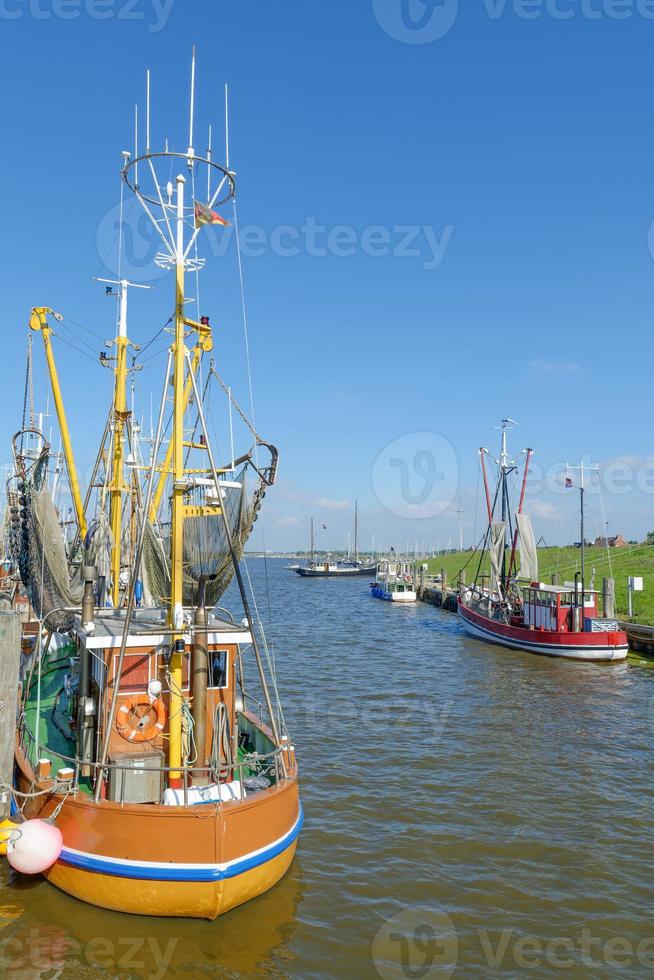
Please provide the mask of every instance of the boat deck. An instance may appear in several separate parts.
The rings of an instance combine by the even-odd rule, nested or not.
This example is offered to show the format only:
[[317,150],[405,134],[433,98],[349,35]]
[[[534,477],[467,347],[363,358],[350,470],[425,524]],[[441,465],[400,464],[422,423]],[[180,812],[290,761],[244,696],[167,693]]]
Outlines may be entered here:
[[[28,758],[35,768],[39,758],[47,757],[51,762],[53,774],[71,765],[69,759],[76,755],[76,743],[74,737],[65,734],[68,724],[68,697],[65,691],[65,678],[71,668],[70,657],[75,651],[71,644],[48,653],[42,667],[40,687],[40,714],[38,710],[39,702],[39,684],[36,669],[32,675],[24,709],[25,727],[32,737],[25,740]],[[90,782],[80,778],[79,785],[81,790],[91,793]]]

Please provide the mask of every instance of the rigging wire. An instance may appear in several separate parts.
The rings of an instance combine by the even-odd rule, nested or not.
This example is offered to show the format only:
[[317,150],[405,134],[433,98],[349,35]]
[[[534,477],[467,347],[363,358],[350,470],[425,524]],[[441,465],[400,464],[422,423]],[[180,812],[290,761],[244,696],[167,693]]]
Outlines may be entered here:
[[56,335],[59,341],[66,344],[76,351],[81,355],[86,358],[94,364],[94,366],[97,366],[97,359],[78,347],[70,341],[59,334]]
[[[256,432],[256,422],[249,341],[248,319],[245,295],[244,278],[240,244],[240,236],[236,196],[232,200],[234,220],[235,240],[240,289],[242,319],[243,325],[251,416],[252,422],[250,428],[255,437],[254,456],[257,469],[260,470],[258,448],[260,440]],[[268,573],[268,566],[267,549],[263,524],[260,529],[264,559],[264,568],[269,615],[271,610],[270,587]],[[274,642],[271,635],[272,662],[270,666],[279,709],[281,713],[281,705],[277,691],[275,671],[275,653]],[[264,634],[264,647],[268,656],[268,645]],[[240,409],[237,409],[247,424],[248,423]],[[231,397],[231,392],[227,394]]]

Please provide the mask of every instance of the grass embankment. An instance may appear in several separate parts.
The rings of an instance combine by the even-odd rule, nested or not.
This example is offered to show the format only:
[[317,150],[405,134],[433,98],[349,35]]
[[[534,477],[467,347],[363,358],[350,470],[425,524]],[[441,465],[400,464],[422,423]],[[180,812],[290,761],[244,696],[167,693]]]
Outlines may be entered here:
[[[629,576],[638,576],[643,578],[644,591],[634,593],[634,612],[633,621],[654,626],[654,546],[639,545],[610,550],[609,556],[606,549],[598,547],[587,548],[585,553],[586,583],[589,587],[594,568],[595,572],[594,587],[602,592],[602,579],[612,574],[615,581],[617,612],[621,619],[627,619],[628,601],[627,581]],[[564,548],[539,548],[540,581],[549,583],[553,574],[559,574],[561,582],[574,580],[575,572],[580,571],[581,555],[579,548],[568,547]],[[429,560],[429,574],[436,575],[445,567],[449,584],[455,585],[459,572],[465,565],[466,582],[473,582],[479,563],[479,554],[464,552],[439,557]],[[490,567],[487,554],[482,563],[482,572],[489,573]],[[609,572],[609,559],[612,568]]]

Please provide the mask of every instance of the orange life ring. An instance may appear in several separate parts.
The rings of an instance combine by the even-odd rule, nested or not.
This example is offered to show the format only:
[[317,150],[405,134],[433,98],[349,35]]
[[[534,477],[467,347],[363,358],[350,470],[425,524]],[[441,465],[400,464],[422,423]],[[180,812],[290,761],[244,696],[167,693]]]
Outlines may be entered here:
[[[152,740],[163,731],[166,721],[166,712],[164,704],[161,698],[152,698],[145,693],[128,698],[121,706],[118,711],[116,721],[116,727],[122,737],[129,741],[136,742],[146,742]],[[148,711],[141,715],[136,711],[140,707],[148,707]],[[154,710],[156,714],[156,722],[151,719],[150,710]],[[136,728],[130,722],[134,716],[137,721]]]

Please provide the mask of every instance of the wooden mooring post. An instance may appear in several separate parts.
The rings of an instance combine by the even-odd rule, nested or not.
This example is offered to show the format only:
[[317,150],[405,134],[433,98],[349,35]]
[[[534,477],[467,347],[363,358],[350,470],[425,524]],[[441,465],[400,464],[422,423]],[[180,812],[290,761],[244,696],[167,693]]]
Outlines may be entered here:
[[9,817],[11,805],[11,793],[5,786],[13,786],[14,746],[16,726],[17,701],[21,644],[21,619],[19,613],[11,610],[0,609],[0,784],[0,820]]
[[613,578],[605,577],[603,580],[603,614],[604,618],[611,619],[615,618],[616,614],[615,589],[615,582]]

